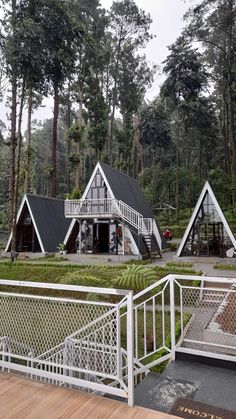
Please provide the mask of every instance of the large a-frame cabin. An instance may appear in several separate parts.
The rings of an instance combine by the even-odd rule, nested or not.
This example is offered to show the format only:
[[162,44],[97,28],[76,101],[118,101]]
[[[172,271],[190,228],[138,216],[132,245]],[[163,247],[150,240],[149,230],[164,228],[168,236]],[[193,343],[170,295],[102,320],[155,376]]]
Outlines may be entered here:
[[142,257],[146,256],[161,255],[161,251],[165,244],[163,237],[157,225],[152,212],[146,199],[136,180],[125,174],[114,169],[106,164],[98,162],[94,170],[81,199],[79,200],[65,200],[65,216],[73,219],[64,241],[67,248],[68,252],[107,254],[133,255]]

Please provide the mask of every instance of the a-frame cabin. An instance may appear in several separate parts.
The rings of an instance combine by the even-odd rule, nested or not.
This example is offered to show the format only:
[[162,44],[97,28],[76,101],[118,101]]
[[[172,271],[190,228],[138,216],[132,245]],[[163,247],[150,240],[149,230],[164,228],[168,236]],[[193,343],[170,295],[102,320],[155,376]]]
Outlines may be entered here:
[[[58,251],[58,245],[63,242],[65,236],[70,224],[70,220],[66,219],[64,215],[64,200],[57,199],[34,195],[27,194],[23,197],[17,216],[16,252],[26,252],[53,253]],[[11,232],[5,251],[10,253],[11,247],[12,233]]]
[[93,172],[81,199],[79,200],[69,200],[65,201],[65,216],[73,219],[64,241],[67,248],[68,252],[75,251],[79,253],[113,254],[145,256],[161,255],[161,251],[165,245],[165,241],[157,225],[152,212],[146,199],[136,180],[125,174],[114,169],[106,164],[98,162]]
[[231,257],[235,255],[236,247],[236,241],[234,236],[217,201],[210,184],[206,181],[185,232],[183,238],[177,251],[177,257],[186,256],[215,256],[222,257],[229,256]]

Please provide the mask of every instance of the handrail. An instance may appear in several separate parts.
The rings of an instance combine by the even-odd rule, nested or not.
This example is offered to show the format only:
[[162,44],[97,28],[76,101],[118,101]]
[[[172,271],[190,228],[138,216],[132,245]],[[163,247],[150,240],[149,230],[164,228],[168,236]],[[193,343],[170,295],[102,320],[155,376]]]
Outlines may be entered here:
[[[53,290],[83,292],[87,292],[97,294],[104,294],[121,296],[125,296],[129,295],[130,291],[121,289],[105,288],[85,286],[76,285],[60,284],[42,282],[22,281],[10,280],[0,279],[0,285],[18,287],[33,288],[48,289]],[[85,302],[86,304],[91,303],[91,301],[87,302],[83,300],[77,300],[76,298],[75,302]],[[110,306],[115,306],[115,304],[109,303],[102,303],[103,305]],[[39,296],[29,295],[33,298],[39,298]],[[48,299],[53,299],[53,297],[44,297]],[[101,305],[101,302],[96,302],[97,305]],[[67,301],[64,297],[62,301]],[[56,300],[60,300],[57,297]]]

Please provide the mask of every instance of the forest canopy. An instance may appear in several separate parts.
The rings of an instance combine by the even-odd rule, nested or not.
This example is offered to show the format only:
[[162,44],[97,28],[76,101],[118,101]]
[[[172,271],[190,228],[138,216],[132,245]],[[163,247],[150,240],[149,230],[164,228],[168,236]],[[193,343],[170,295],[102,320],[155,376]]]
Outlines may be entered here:
[[[7,96],[6,105],[10,120],[10,131],[4,130],[4,123],[0,120],[0,228],[14,227],[19,199],[27,192],[55,197],[80,197],[97,160],[101,160],[134,177],[138,180],[154,209],[163,202],[176,208],[175,217],[178,225],[181,212],[193,206],[206,178],[211,183],[224,208],[236,210],[236,5],[234,0],[199,0],[197,5],[190,7],[184,18],[184,28],[181,34],[169,48],[168,56],[163,64],[164,81],[159,94],[153,101],[146,101],[145,94],[152,85],[154,76],[157,71],[157,63],[148,63],[145,54],[145,48],[154,35],[151,30],[152,17],[131,0],[114,1],[109,11],[103,9],[97,0],[3,0],[0,33],[0,100]],[[45,97],[53,97],[53,111],[45,122],[33,120],[33,111],[40,107]],[[25,133],[22,127],[22,118],[27,118]]]

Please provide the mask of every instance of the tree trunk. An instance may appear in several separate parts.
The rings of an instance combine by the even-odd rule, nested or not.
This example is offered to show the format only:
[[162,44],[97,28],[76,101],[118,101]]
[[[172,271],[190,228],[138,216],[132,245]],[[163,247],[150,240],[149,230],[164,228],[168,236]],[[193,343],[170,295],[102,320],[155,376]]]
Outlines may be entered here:
[[227,102],[225,96],[225,89],[222,93],[222,109],[220,117],[221,121],[220,122],[221,134],[223,138],[224,142],[224,147],[225,173],[228,174],[230,173],[230,169],[229,152],[229,145],[228,126],[228,113]]
[[[66,123],[67,131],[68,133],[71,123],[71,101],[70,97],[71,93],[71,85],[70,80],[69,78],[68,85],[67,106],[66,115]],[[67,135],[67,169],[68,175],[67,173],[68,179],[68,192],[70,195],[71,189],[70,168],[70,163],[71,145],[71,141],[69,137],[69,135]]]
[[51,150],[51,160],[52,158],[51,164],[52,162],[51,171],[51,197],[56,197],[56,159],[57,139],[57,128],[58,124],[59,104],[59,98],[58,87],[56,84],[54,87],[54,102],[53,123],[52,135]]
[[25,173],[24,192],[28,193],[30,189],[30,167],[31,147],[31,133],[32,113],[32,108],[33,104],[32,95],[33,95],[32,91],[31,80],[30,83],[29,87],[28,106],[27,127],[27,143],[26,148],[25,169]]
[[234,25],[234,10],[235,6],[233,1],[228,1],[230,11],[229,15],[230,19],[228,36],[227,51],[228,78],[228,87],[227,91],[228,95],[228,101],[229,123],[229,140],[231,144],[232,148],[232,196],[234,209],[236,206],[236,135],[234,123],[235,119],[234,110],[234,99],[233,84],[235,81],[235,77],[233,73],[234,69],[235,62],[234,53],[233,39],[234,35],[233,31]]
[[[10,155],[9,178],[9,191],[10,213],[10,223],[12,228],[13,210],[14,193],[15,183],[15,158],[17,142],[16,133],[17,108],[17,76],[15,66],[13,61],[12,65],[11,88],[11,120],[10,143]],[[12,13],[11,22],[13,43],[14,42],[16,34],[15,35],[16,27],[16,0],[12,0],[11,5]]]
[[12,220],[12,233],[11,252],[15,252],[16,251],[16,247],[17,221],[17,216],[18,194],[19,184],[20,162],[21,152],[22,138],[21,129],[22,121],[22,117],[24,104],[25,86],[25,76],[22,83],[22,86],[20,104],[18,119],[18,130],[17,139],[16,162],[15,180],[14,185],[13,203]]
[[121,48],[122,33],[122,29],[121,28],[119,40],[117,48],[117,56],[115,65],[114,80],[114,84],[112,102],[112,110],[110,120],[110,128],[108,134],[108,155],[109,163],[112,167],[113,161],[113,141],[114,127],[115,113],[117,98],[117,93],[118,73],[119,64]]
[[[77,147],[77,162],[75,174],[75,187],[78,189],[80,189],[81,183],[81,144],[82,134],[77,140],[76,149]],[[81,131],[82,133],[83,123],[83,95],[82,88],[80,85],[79,92],[79,111],[78,124]]]
[[202,141],[200,137],[199,146],[199,176],[200,184],[202,184],[202,165],[203,161],[202,156]]
[[[189,208],[191,213],[192,195],[192,145],[189,141],[188,148],[187,163],[187,167],[189,174],[189,185],[188,189],[189,193]],[[189,132],[186,133],[192,138],[191,137]]]
[[177,121],[176,140],[176,185],[175,192],[176,210],[176,223],[179,224],[179,136],[180,132],[179,121],[179,105],[177,105]]
[[10,208],[10,212],[11,228],[13,224],[13,203],[14,199],[15,179],[15,175],[16,153],[17,140],[16,135],[16,129],[17,107],[17,84],[16,77],[13,73],[12,79],[12,83],[11,100],[11,124],[10,147],[10,157],[9,180],[9,188]]

